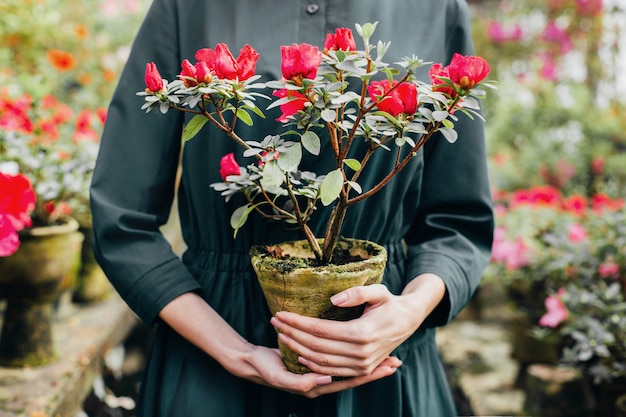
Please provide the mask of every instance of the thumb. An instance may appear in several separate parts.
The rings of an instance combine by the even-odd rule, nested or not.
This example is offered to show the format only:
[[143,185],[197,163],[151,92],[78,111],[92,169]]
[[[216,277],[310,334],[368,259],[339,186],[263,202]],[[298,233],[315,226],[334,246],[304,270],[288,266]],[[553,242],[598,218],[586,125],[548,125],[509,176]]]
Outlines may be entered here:
[[372,284],[372,285],[352,287],[336,294],[331,297],[330,300],[333,305],[339,307],[351,307],[361,305],[365,303],[374,304],[385,300],[390,294],[387,288],[381,284]]

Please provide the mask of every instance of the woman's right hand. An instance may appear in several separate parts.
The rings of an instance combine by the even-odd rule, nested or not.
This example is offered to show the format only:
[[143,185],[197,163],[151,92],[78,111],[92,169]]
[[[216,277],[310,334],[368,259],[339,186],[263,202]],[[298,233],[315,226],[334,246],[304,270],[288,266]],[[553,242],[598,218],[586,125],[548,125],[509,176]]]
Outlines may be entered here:
[[[288,371],[283,363],[278,349],[250,345],[250,350],[247,360],[249,367],[245,368],[254,372],[238,375],[251,381],[296,394],[311,398],[348,389],[392,375],[402,363],[397,357],[387,357],[373,372],[368,375],[345,379],[335,380],[330,376],[312,372],[300,375]],[[230,371],[237,375],[237,370]]]

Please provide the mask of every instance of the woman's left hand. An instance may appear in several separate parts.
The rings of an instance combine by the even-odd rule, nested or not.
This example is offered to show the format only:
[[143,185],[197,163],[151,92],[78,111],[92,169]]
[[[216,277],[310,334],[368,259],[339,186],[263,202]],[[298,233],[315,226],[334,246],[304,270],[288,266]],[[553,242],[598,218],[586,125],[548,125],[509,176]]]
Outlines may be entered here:
[[344,322],[307,317],[287,312],[278,312],[271,322],[279,332],[279,339],[300,355],[299,361],[313,371],[318,373],[341,377],[351,377],[368,375],[381,363],[390,356],[391,352],[414,333],[445,295],[445,286],[438,276],[424,273],[409,283],[402,295],[394,295],[383,285],[374,285],[354,287],[337,294],[330,299],[337,307],[350,307],[366,304],[365,311],[360,318]]

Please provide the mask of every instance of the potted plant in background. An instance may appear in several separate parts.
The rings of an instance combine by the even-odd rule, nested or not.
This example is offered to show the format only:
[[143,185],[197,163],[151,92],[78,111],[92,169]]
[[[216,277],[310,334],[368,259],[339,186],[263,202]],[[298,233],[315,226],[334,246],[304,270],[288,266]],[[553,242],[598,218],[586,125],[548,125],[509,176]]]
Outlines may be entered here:
[[[380,282],[386,261],[385,249],[374,242],[363,242],[341,237],[341,225],[350,206],[376,193],[404,168],[434,134],[439,133],[452,143],[458,138],[453,124],[457,117],[480,117],[477,98],[485,94],[478,86],[489,73],[489,66],[483,58],[455,55],[448,67],[434,63],[430,69],[431,83],[423,83],[413,76],[415,69],[426,64],[415,56],[406,58],[395,68],[382,61],[390,43],[369,44],[376,23],[355,26],[365,47],[358,51],[351,29],[341,28],[327,36],[323,51],[308,44],[282,46],[282,79],[262,83],[254,72],[258,54],[247,44],[236,60],[225,44],[199,50],[194,64],[185,58],[178,80],[163,80],[153,62],[146,65],[146,90],[137,93],[145,98],[143,109],[165,112],[171,109],[194,114],[183,130],[183,140],[191,140],[208,121],[240,145],[244,156],[254,160],[245,167],[240,167],[232,153],[224,156],[219,170],[224,181],[210,185],[228,201],[235,193],[244,193],[247,203],[234,211],[230,221],[235,235],[253,212],[268,219],[296,225],[306,238],[300,241],[251,248],[252,263],[272,313],[285,309],[317,317],[339,318],[339,311],[328,301],[332,295],[350,286]],[[253,124],[253,115],[264,116],[255,100],[269,98],[265,94],[269,89],[276,98],[267,108],[280,107],[282,114],[278,120],[288,128],[283,135],[269,135],[261,140],[242,138],[236,132],[236,123]],[[335,158],[335,168],[321,174],[299,170],[304,151],[317,156],[321,148],[320,132],[325,132]],[[367,190],[359,182],[373,153],[387,152],[394,161],[388,175]],[[319,204],[333,207],[324,236],[315,236],[307,224]],[[287,347],[279,343],[287,368],[294,372],[307,372]],[[351,150],[355,141],[365,141],[368,145],[364,154],[356,155]],[[302,306],[303,302],[316,298],[322,301],[315,307]],[[305,292],[307,287],[313,287],[316,293],[313,297]]]
[[[613,407],[616,394],[606,395],[607,389],[626,377],[623,343],[625,321],[622,316],[624,307],[626,255],[626,213],[623,200],[600,194],[587,198],[581,195],[564,196],[552,186],[538,186],[509,193],[500,193],[497,208],[497,225],[494,243],[492,264],[488,267],[488,276],[502,280],[515,310],[511,325],[512,333],[512,354],[520,363],[520,378],[530,364],[537,363],[573,368],[588,381],[595,400],[586,405],[590,408],[601,408],[605,415],[615,415],[615,411],[607,412],[605,406]],[[624,391],[624,386],[618,387],[617,392]]]
[[589,210],[581,224],[581,237],[576,244],[567,244],[555,234],[554,247],[563,253],[562,257],[548,266],[552,271],[567,270],[568,282],[557,290],[549,293],[546,299],[546,311],[539,322],[538,335],[554,335],[560,339],[559,363],[580,370],[585,382],[589,384],[595,400],[591,407],[599,410],[604,415],[617,415],[616,399],[626,392],[626,349],[624,342],[626,335],[626,299],[626,211],[623,207],[619,209]]
[[93,168],[95,152],[87,152],[97,135],[87,113],[75,114],[69,107],[52,96],[34,98],[27,94],[13,96],[4,91],[0,97],[0,170],[6,174],[19,174],[27,178],[32,185],[35,195],[34,206],[30,215],[32,221],[20,233],[21,246],[13,253],[0,258],[0,277],[1,295],[7,302],[0,348],[0,362],[15,366],[38,365],[55,360],[51,337],[36,339],[43,334],[50,334],[53,317],[53,303],[58,315],[71,299],[80,265],[80,253],[84,237],[78,230],[79,224],[70,214],[74,199],[86,189],[85,181]]

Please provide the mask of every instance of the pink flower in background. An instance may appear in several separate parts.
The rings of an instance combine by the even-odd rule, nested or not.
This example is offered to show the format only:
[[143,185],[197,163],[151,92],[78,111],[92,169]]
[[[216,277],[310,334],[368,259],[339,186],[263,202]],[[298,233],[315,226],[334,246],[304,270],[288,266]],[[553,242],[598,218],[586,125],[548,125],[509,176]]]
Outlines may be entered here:
[[555,60],[551,57],[546,55],[542,59],[542,65],[540,71],[540,76],[544,79],[548,81],[558,81],[558,73],[557,66]]
[[586,16],[594,17],[598,16],[602,13],[603,9],[603,0],[576,0],[576,7],[579,14]]
[[521,26],[519,24],[515,24],[511,26],[504,26],[501,22],[493,21],[488,23],[487,28],[487,34],[491,41],[497,43],[504,43],[514,41],[518,41],[522,39],[523,33]]
[[584,227],[577,223],[575,223],[569,226],[568,233],[568,237],[571,243],[579,243],[584,241],[587,239],[588,235]]
[[569,317],[569,313],[561,298],[565,293],[565,289],[561,288],[556,294],[548,296],[545,300],[545,305],[547,312],[540,319],[539,323],[541,326],[555,328],[561,323]]
[[561,55],[571,51],[573,48],[572,42],[569,35],[566,30],[562,29],[553,21],[552,21],[547,24],[545,29],[540,38],[545,41],[554,43],[558,45]]
[[494,231],[494,240],[492,250],[492,261],[505,264],[508,271],[509,270],[515,270],[528,265],[530,261],[530,256],[531,252],[529,247],[524,241],[524,239],[520,237],[513,241],[506,239],[506,230],[500,227],[496,227]]
[[612,260],[608,260],[601,263],[598,267],[598,273],[601,278],[611,278],[615,279],[620,277],[619,276],[620,269],[619,265]]

